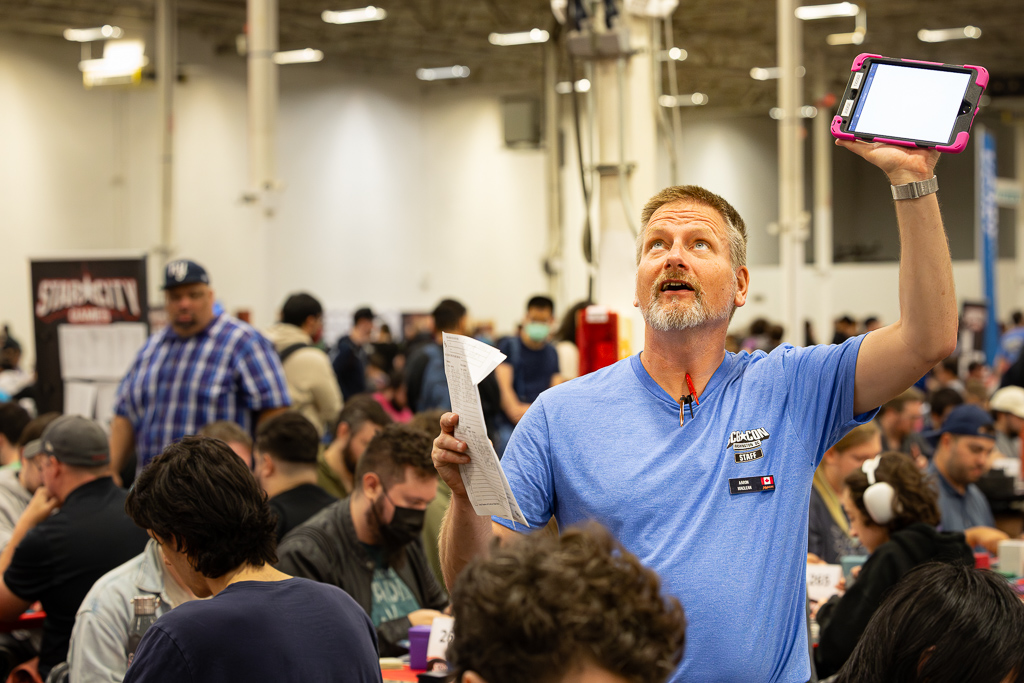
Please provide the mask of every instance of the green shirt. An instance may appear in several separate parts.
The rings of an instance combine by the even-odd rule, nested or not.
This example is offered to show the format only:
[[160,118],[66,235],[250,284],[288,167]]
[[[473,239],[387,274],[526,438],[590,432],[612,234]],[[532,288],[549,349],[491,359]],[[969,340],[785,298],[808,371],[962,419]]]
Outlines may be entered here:
[[376,564],[371,587],[372,595],[372,608],[370,616],[375,626],[379,626],[382,622],[398,619],[420,608],[420,605],[409,588],[392,567],[387,566],[383,553],[379,547],[363,544],[370,556]]

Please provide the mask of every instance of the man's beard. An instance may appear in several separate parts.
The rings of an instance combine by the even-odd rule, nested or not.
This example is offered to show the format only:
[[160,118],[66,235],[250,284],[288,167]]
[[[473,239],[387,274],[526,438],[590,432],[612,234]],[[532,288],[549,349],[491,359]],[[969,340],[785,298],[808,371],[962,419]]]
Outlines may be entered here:
[[370,505],[366,512],[366,522],[369,528],[373,530],[378,541],[377,545],[383,552],[387,565],[397,570],[403,567],[406,559],[405,544],[394,546],[385,541],[383,536],[380,531],[381,521],[381,513],[377,508],[378,503],[383,502],[383,496],[376,501],[371,501]]
[[344,447],[341,452],[343,465],[350,474],[354,475],[358,461],[352,452],[351,447],[351,437]]
[[[698,327],[709,322],[728,320],[733,310],[731,303],[737,291],[737,284],[734,278],[728,303],[721,310],[715,311],[708,302],[701,284],[685,275],[680,271],[666,271],[652,285],[649,299],[646,305],[640,307],[643,317],[648,326],[659,332],[679,331]],[[677,302],[661,298],[661,288],[666,280],[678,280],[686,283],[693,288],[693,303]]]

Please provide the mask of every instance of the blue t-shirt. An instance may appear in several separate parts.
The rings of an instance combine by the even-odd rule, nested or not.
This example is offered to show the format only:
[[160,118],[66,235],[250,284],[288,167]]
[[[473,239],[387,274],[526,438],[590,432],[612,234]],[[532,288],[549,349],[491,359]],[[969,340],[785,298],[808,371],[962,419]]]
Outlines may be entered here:
[[1020,356],[1021,351],[1024,346],[1024,327],[1015,327],[1006,332],[1000,337],[997,358],[1002,360],[1008,364],[1013,364]]
[[[862,336],[838,346],[792,347],[786,344],[769,353],[726,354],[682,428],[679,423],[679,404],[648,375],[638,355],[545,392],[519,422],[501,462],[512,490],[531,527],[542,528],[553,513],[561,527],[592,519],[602,523],[633,553],[661,576],[664,591],[681,599],[688,620],[684,660],[671,681],[759,681],[802,683],[810,678],[805,618],[805,577],[809,502],[813,473],[824,452],[857,424],[869,421],[875,412],[853,416],[855,367]],[[756,491],[768,476],[775,490]],[[748,480],[731,484],[747,492],[730,494],[730,479]],[[495,518],[496,522],[512,528],[512,522]]]
[[961,531],[978,526],[995,527],[994,517],[987,499],[982,491],[974,484],[968,484],[964,495],[956,490],[939,472],[933,461],[929,465],[929,473],[936,479],[939,496],[939,504],[941,517],[940,528],[944,531]]
[[555,347],[547,343],[539,349],[532,349],[526,346],[519,337],[507,337],[499,341],[498,347],[507,357],[506,363],[513,366],[513,385],[519,400],[525,403],[533,403],[539,394],[551,387],[551,378],[559,372],[558,356]]
[[337,587],[297,578],[274,582],[245,581],[230,585],[210,600],[188,602],[163,615],[147,630],[126,673],[124,683],[146,682],[277,683],[284,681],[336,683],[378,683],[382,680],[375,630],[364,610],[346,593]]

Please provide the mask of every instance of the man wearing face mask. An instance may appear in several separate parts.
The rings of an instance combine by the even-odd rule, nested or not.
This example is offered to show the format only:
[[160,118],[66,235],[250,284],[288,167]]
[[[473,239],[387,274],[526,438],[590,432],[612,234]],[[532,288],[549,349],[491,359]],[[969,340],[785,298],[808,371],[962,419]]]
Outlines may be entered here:
[[420,431],[405,425],[389,425],[371,441],[356,467],[354,488],[351,496],[328,507],[285,536],[278,548],[278,569],[289,574],[335,585],[349,593],[368,614],[376,627],[381,656],[393,656],[405,652],[397,643],[407,637],[409,626],[430,624],[447,605],[447,600],[429,567],[420,538],[426,509],[437,493],[437,476],[430,457],[432,439]]
[[554,320],[554,305],[552,300],[545,296],[534,296],[528,301],[526,314],[519,335],[504,338],[498,342],[498,347],[507,358],[495,371],[500,391],[501,408],[504,417],[499,428],[500,433],[496,449],[501,454],[513,428],[541,392],[561,382],[557,351],[548,341],[550,337]]

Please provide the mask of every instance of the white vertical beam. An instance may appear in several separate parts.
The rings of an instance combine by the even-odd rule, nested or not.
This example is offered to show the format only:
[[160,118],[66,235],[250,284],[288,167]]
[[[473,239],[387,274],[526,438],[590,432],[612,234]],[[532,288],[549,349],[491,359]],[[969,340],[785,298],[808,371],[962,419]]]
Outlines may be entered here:
[[782,113],[779,122],[779,221],[782,323],[785,330],[784,340],[796,344],[803,344],[803,319],[800,301],[800,274],[804,260],[803,220],[804,202],[803,181],[804,177],[800,109],[802,102],[802,79],[798,73],[801,60],[802,35],[799,23],[794,14],[795,0],[777,0],[777,48],[780,77],[778,81],[778,106]]
[[834,146],[830,130],[830,119],[823,100],[827,94],[823,69],[819,68],[815,83],[815,94],[819,110],[812,123],[813,135],[814,236],[816,285],[815,290],[817,301],[814,329],[817,342],[822,343],[829,341],[832,329],[833,297],[832,286],[833,242],[832,154]]
[[275,185],[275,153],[278,86],[277,67],[272,58],[278,47],[278,13],[277,0],[247,0],[248,51],[248,103],[250,182],[253,189],[261,192],[273,189]]
[[1024,300],[1024,119],[1018,119],[1014,125],[1015,155],[1014,172],[1019,189],[1021,199],[1015,209],[1015,288],[1013,301],[1019,306]]
[[161,260],[160,267],[164,265],[176,248],[173,218],[173,180],[174,164],[173,153],[174,131],[174,90],[177,77],[177,0],[158,0],[156,7],[156,51],[157,55],[156,74],[158,93],[158,109],[160,113],[160,212],[159,220],[160,240],[157,251]]
[[556,310],[563,311],[571,305],[565,290],[564,261],[562,250],[563,233],[562,228],[560,161],[559,108],[558,95],[555,89],[557,80],[557,53],[558,47],[555,41],[551,40],[544,47],[545,68],[544,99],[544,132],[548,237],[547,255],[548,289],[556,304]]

